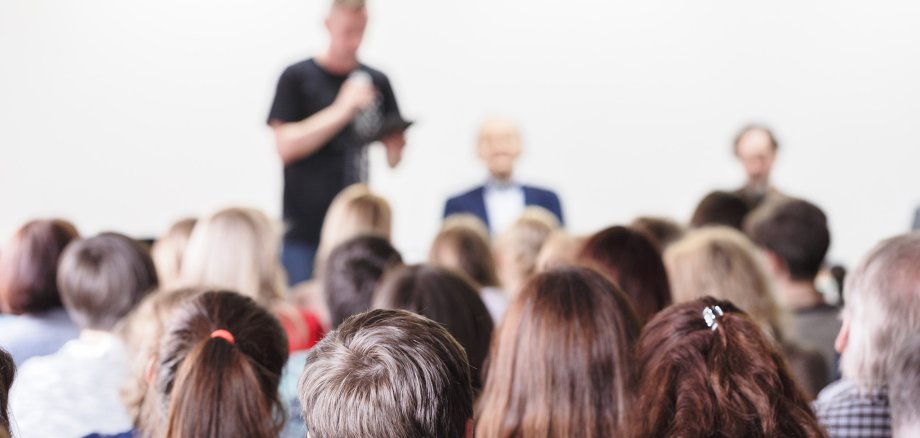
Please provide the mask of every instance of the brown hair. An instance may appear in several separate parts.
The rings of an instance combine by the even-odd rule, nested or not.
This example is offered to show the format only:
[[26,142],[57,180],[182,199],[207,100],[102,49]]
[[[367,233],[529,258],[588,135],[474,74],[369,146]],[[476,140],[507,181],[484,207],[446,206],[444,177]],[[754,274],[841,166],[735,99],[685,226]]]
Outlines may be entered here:
[[350,316],[369,310],[372,305],[373,295],[385,273],[392,269],[402,265],[402,259],[398,251],[384,238],[373,235],[363,235],[352,238],[336,247],[331,253],[326,265],[326,271],[323,276],[323,292],[330,316],[332,329],[336,327]]
[[457,271],[466,275],[476,283],[477,287],[497,286],[499,282],[496,270],[496,266],[485,225],[475,216],[467,214],[459,214],[448,217],[433,242],[429,254],[429,260],[432,264]]
[[104,233],[94,237],[74,242],[68,246],[61,257],[58,273],[58,283],[64,305],[70,317],[79,328],[109,331],[151,291],[158,285],[154,265],[145,247],[124,235],[113,233]]
[[651,239],[661,251],[671,244],[679,240],[684,235],[685,231],[683,226],[672,219],[662,217],[642,216],[633,220],[630,225],[630,228],[641,232]]
[[709,226],[716,226],[721,225],[731,227],[738,230],[742,230],[745,218],[751,210],[751,207],[746,200],[737,194],[721,191],[715,191],[708,194],[700,201],[695,210],[691,219],[690,224],[692,228],[699,228]]
[[[155,387],[162,403],[167,406],[165,436],[208,437],[242,436],[256,438],[275,438],[283,426],[283,407],[278,396],[278,383],[288,355],[286,334],[277,319],[252,299],[234,292],[214,291],[201,294],[179,309],[161,343],[159,354]],[[226,330],[232,337],[232,341],[212,335],[216,330]]]
[[745,221],[745,229],[754,241],[778,257],[793,280],[804,281],[813,281],[819,272],[831,242],[831,238],[826,216],[820,208],[804,200],[782,198],[778,200],[764,203],[750,214]]
[[622,292],[602,274],[586,268],[571,267],[553,270],[537,275],[528,282],[507,312],[492,343],[484,390],[477,405],[476,435],[483,438],[502,437],[604,437],[617,436],[624,429],[634,385],[632,353],[639,327],[628,300]]
[[477,290],[469,280],[457,273],[440,268],[422,265],[415,265],[398,270],[386,276],[375,295],[374,307],[406,310],[429,318],[443,325],[465,349],[470,365],[473,388],[482,388],[481,369],[487,355],[493,328],[493,321]]
[[378,309],[350,317],[308,352],[307,364],[299,381],[299,397],[310,436],[318,438],[339,437],[387,438],[392,437],[432,437],[459,438],[464,436],[467,423],[472,415],[473,392],[470,384],[469,367],[463,349],[443,326],[426,318],[406,311]]
[[629,298],[636,310],[640,323],[644,324],[656,313],[671,304],[671,296],[667,273],[661,255],[653,242],[642,233],[620,226],[613,226],[598,232],[589,238],[582,247],[579,258],[582,263],[595,267],[607,275],[619,285]]
[[7,436],[11,436],[10,429],[10,425],[8,409],[9,393],[12,386],[16,371],[15,363],[12,357],[7,351],[0,347],[0,433],[6,432]]
[[14,234],[0,253],[0,310],[5,313],[16,314],[36,313],[61,306],[61,299],[57,284],[57,269],[60,257],[67,245],[78,237],[78,232],[71,223],[61,220],[35,220],[25,224]]
[[[634,411],[642,413],[633,417],[631,437],[640,438],[685,437],[821,437],[825,436],[806,400],[806,396],[793,379],[781,355],[756,323],[730,302],[707,297],[666,308],[647,324],[637,347],[637,368],[639,372],[638,400]],[[704,311],[707,307],[714,312],[716,325],[711,328],[704,318]]]

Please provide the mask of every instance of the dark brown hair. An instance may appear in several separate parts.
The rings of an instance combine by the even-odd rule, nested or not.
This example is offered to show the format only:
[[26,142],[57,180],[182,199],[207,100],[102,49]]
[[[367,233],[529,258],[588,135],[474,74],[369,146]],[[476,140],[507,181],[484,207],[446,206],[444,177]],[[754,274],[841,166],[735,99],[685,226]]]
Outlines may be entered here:
[[622,289],[629,298],[642,325],[656,313],[669,305],[672,301],[667,273],[659,250],[651,240],[640,232],[621,226],[613,226],[598,232],[589,238],[580,249],[579,262],[594,267],[606,274]]
[[751,207],[746,200],[737,194],[721,191],[715,191],[706,195],[700,202],[696,208],[691,219],[690,224],[692,228],[700,228],[706,226],[711,226],[722,225],[734,228],[738,230],[742,230],[744,219],[751,210]]
[[[283,407],[278,396],[278,383],[288,355],[286,335],[278,320],[269,312],[250,298],[234,292],[214,291],[199,295],[179,309],[160,345],[155,387],[168,411],[163,429],[166,436],[214,438],[227,437],[275,438],[283,426]],[[225,330],[233,337],[232,341],[212,335],[216,330]]]
[[0,347],[0,432],[5,431],[10,437],[10,425],[8,407],[9,393],[12,386],[16,371],[15,363],[12,357],[7,351]]
[[[637,365],[639,372],[638,400],[634,411],[642,414],[634,416],[631,436],[636,438],[697,437],[825,437],[802,391],[789,372],[781,354],[759,326],[730,302],[705,297],[665,309],[647,324],[637,346]],[[714,312],[715,328],[711,328],[704,317],[706,307]]]
[[62,306],[57,283],[57,270],[60,257],[67,245],[79,236],[76,228],[68,222],[61,220],[35,220],[25,224],[17,231],[0,253],[0,308],[4,313],[17,314],[35,313]]
[[497,286],[499,282],[496,270],[495,259],[483,224],[481,231],[476,229],[463,218],[455,221],[456,217],[452,216],[445,221],[446,225],[437,235],[432,244],[429,255],[429,260],[432,264],[461,272],[466,275],[475,282],[477,287]]
[[332,328],[336,327],[348,317],[369,310],[372,304],[374,292],[386,272],[402,264],[402,259],[398,251],[384,238],[373,235],[363,235],[349,239],[332,250],[325,264],[323,291],[329,310]]
[[299,382],[299,397],[310,436],[316,438],[345,437],[380,438],[398,437],[459,438],[465,435],[467,422],[472,416],[473,391],[470,385],[469,367],[463,349],[443,326],[424,317],[406,311],[377,309],[350,317],[308,352],[307,364]]
[[445,326],[454,338],[464,347],[470,364],[473,388],[482,388],[481,373],[483,363],[487,355],[493,328],[493,321],[477,290],[469,280],[457,273],[441,268],[422,265],[417,265],[398,270],[385,277],[375,296],[375,308],[407,310],[426,317]]
[[632,359],[633,345],[638,335],[638,324],[626,296],[602,274],[586,268],[571,267],[552,270],[535,276],[525,286],[508,310],[493,340],[484,389],[477,405],[476,435],[482,438],[505,437],[614,437],[623,432],[633,391],[634,379]]
[[629,227],[643,233],[653,241],[661,252],[672,243],[677,241],[684,235],[685,231],[682,225],[671,219],[660,217],[643,216],[634,219]]
[[70,317],[79,328],[109,331],[151,291],[157,287],[156,271],[147,249],[137,242],[123,235],[112,233],[105,233],[94,237],[74,242],[67,247],[62,256],[58,270],[58,284],[63,302]]
[[831,239],[826,216],[820,208],[806,201],[797,199],[782,199],[763,204],[752,212],[745,222],[745,230],[756,243],[773,253],[781,260],[793,280],[813,281],[819,272],[830,245]]

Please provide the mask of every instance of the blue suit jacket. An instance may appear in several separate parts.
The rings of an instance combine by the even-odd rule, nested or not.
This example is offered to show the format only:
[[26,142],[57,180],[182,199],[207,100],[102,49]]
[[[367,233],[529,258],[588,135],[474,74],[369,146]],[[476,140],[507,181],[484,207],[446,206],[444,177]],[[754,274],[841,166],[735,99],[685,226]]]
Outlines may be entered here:
[[[446,217],[452,214],[465,213],[473,214],[482,220],[488,228],[489,221],[486,209],[484,197],[485,186],[480,186],[465,193],[449,198],[445,205],[443,217]],[[563,215],[560,201],[558,196],[552,191],[530,186],[523,185],[522,187],[526,206],[536,206],[544,208],[554,214],[558,219],[560,224],[564,225]]]

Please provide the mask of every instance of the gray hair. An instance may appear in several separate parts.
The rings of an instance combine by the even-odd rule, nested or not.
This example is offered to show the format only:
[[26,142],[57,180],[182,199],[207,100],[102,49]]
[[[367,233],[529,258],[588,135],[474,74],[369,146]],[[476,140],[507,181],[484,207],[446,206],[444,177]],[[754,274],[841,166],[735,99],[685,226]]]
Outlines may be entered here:
[[906,344],[920,332],[920,233],[911,233],[885,240],[873,249],[847,280],[844,292],[845,300],[844,317],[849,323],[849,335],[846,347],[841,358],[841,371],[845,377],[857,380],[868,385],[884,385],[888,383],[891,367],[901,347]]
[[907,344],[893,365],[890,376],[889,393],[891,406],[892,424],[897,436],[917,436],[916,434],[908,431],[920,432],[920,338]]
[[444,327],[424,317],[400,310],[374,310],[348,318],[309,352],[306,366],[299,382],[299,397],[311,438],[347,437],[357,436],[375,438],[394,437],[463,437],[467,422],[472,416],[473,393],[471,388],[469,366],[463,349]]

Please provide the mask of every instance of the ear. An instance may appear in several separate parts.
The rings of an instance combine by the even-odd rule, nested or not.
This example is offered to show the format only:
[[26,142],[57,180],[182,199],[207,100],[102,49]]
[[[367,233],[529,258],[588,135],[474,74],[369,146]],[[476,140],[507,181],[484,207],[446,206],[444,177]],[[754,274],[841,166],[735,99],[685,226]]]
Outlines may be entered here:
[[849,318],[844,315],[841,328],[835,340],[834,346],[836,351],[842,355],[847,345],[848,341],[850,326]]
[[467,420],[466,426],[466,430],[465,437],[468,438],[473,438],[474,426],[473,419],[471,418]]
[[784,277],[788,275],[788,269],[784,261],[775,253],[769,250],[765,249],[763,251],[767,260],[768,266],[770,270],[774,277]]

